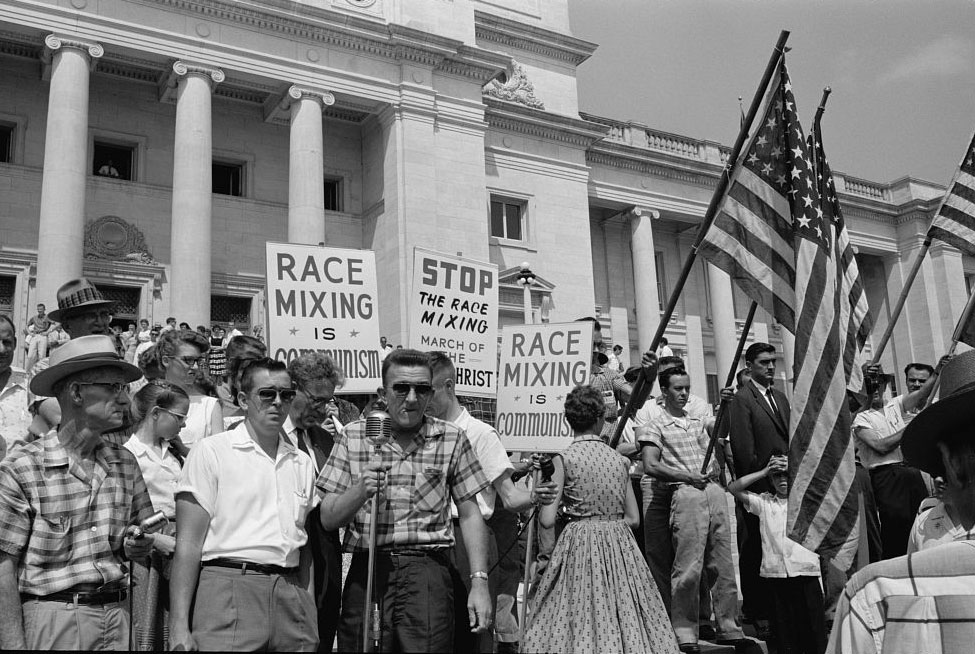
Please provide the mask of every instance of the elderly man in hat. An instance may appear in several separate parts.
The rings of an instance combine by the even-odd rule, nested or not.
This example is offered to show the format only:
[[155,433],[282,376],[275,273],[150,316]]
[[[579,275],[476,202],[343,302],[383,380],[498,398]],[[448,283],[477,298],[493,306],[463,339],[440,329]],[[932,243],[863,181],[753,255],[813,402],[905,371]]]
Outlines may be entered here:
[[[58,289],[57,295],[58,309],[50,312],[48,316],[52,321],[60,323],[64,331],[72,338],[90,335],[101,335],[112,336],[110,321],[114,303],[104,299],[100,291],[87,278],[77,278],[67,282]],[[31,431],[39,435],[56,426],[59,414],[56,399],[39,396],[32,391],[34,398],[30,401],[34,407],[35,419]],[[45,357],[39,360],[29,371],[30,379],[49,366],[49,358]],[[118,353],[124,356],[124,352]]]
[[943,512],[956,527],[946,542],[916,553],[871,564],[852,577],[839,601],[827,652],[838,654],[885,653],[935,654],[972,651],[975,632],[975,450],[975,350],[954,357],[944,368],[941,377],[941,400],[923,410],[905,428],[900,447],[906,459],[925,472],[945,480]]
[[72,340],[53,353],[50,366],[33,377],[29,388],[39,395],[56,397],[62,413],[59,428],[21,446],[0,464],[0,583],[0,649],[73,650],[127,649],[129,630],[125,560],[148,556],[152,541],[135,527],[152,513],[152,506],[137,461],[126,449],[102,440],[102,433],[119,427],[128,408],[127,384],[141,376],[141,371],[118,356],[111,339],[105,336],[86,336]]

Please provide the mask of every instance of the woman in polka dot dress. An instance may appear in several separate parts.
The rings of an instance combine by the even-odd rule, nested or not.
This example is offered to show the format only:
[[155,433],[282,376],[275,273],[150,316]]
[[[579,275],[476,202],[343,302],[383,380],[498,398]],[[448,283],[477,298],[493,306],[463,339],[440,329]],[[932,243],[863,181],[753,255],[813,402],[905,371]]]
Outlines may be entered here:
[[565,399],[565,418],[576,434],[571,445],[556,458],[554,479],[561,489],[557,501],[540,509],[539,519],[544,527],[552,527],[558,518],[565,526],[559,536],[549,564],[537,587],[522,652],[607,653],[678,653],[677,642],[668,617],[648,567],[635,542],[631,526],[639,523],[639,510],[629,481],[629,461],[615,452],[599,437],[605,408],[600,393],[588,385],[575,388]]

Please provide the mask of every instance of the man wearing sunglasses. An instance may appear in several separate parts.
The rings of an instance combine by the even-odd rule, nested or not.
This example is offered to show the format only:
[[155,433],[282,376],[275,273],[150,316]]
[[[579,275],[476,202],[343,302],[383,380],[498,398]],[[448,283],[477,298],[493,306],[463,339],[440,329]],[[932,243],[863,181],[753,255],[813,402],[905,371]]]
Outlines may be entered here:
[[245,413],[245,420],[233,429],[199,441],[187,457],[176,493],[177,542],[171,582],[170,644],[172,648],[230,651],[315,651],[319,643],[315,604],[311,589],[310,562],[305,525],[308,514],[317,504],[312,459],[289,439],[282,428],[297,393],[284,363],[262,358],[251,361],[242,371],[237,401]]
[[433,393],[431,365],[425,353],[410,349],[397,349],[383,359],[381,397],[385,400],[392,425],[392,438],[376,455],[375,444],[366,438],[365,420],[346,425],[345,436],[336,443],[316,483],[324,495],[321,508],[322,526],[329,531],[346,525],[346,549],[354,553],[344,592],[338,638],[339,651],[358,651],[361,645],[368,556],[370,499],[379,502],[375,584],[381,610],[381,651],[453,652],[454,620],[450,554],[454,543],[449,499],[455,500],[470,565],[471,590],[467,601],[469,626],[476,633],[483,633],[491,626],[492,610],[487,581],[487,533],[474,496],[490,484],[464,434],[456,425],[424,415]]
[[128,649],[130,619],[127,600],[126,560],[142,559],[150,553],[152,538],[135,537],[135,526],[154,512],[138,463],[130,451],[102,439],[102,433],[118,428],[129,406],[128,383],[142,376],[141,370],[122,360],[109,336],[93,335],[73,339],[53,352],[48,366],[30,380],[31,392],[56,399],[60,406],[60,425],[35,440],[18,446],[0,465],[0,639],[0,649],[64,650]]

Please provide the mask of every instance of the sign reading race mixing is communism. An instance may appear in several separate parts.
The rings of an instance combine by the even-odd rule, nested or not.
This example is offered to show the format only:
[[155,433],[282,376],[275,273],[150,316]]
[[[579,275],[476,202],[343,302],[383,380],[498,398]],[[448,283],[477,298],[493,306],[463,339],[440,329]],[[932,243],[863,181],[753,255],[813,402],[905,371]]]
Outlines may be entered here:
[[573,322],[561,324],[506,325],[502,331],[496,428],[507,451],[560,452],[572,442],[572,430],[564,418],[564,399],[572,389],[589,381],[592,350],[592,322]]
[[346,392],[374,392],[381,384],[381,366],[379,350],[380,333],[377,315],[377,283],[374,252],[370,251],[333,248],[308,245],[268,242],[266,246],[266,265],[269,356],[288,363],[305,352],[319,351],[329,355],[346,376],[346,383],[341,389]]
[[463,395],[493,397],[495,392],[497,364],[498,282],[497,266],[415,247],[412,292],[410,303],[410,347],[424,351],[442,351],[452,358],[457,374],[456,393]]

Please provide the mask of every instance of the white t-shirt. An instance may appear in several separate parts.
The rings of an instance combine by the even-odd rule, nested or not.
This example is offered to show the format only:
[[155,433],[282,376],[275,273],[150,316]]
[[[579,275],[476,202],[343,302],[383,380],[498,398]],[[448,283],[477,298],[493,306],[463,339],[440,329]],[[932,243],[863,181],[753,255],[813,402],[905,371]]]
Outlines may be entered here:
[[787,522],[788,500],[769,493],[758,494],[745,492],[745,509],[759,518],[762,549],[762,557],[760,576],[766,578],[783,578],[803,576],[820,576],[820,561],[817,555],[788,538],[786,530]]
[[246,422],[233,429],[199,441],[187,457],[176,493],[189,492],[211,517],[202,550],[202,559],[231,558],[261,564],[296,567],[299,561],[299,548],[307,542],[305,523],[308,514],[321,500],[314,487],[315,479],[311,459],[285,437],[279,437],[276,457],[273,461],[253,439]]
[[168,447],[163,449],[161,455],[158,448],[145,445],[136,435],[132,435],[124,445],[135,457],[138,463],[147,487],[154,510],[161,511],[171,520],[175,519],[175,495],[181,473],[181,468],[179,463]]
[[[484,520],[490,519],[493,514],[497,492],[492,484],[507,471],[513,471],[513,468],[498,434],[494,428],[480,420],[473,418],[465,407],[453,423],[464,431],[481,466],[486,476],[493,483],[475,495],[478,506]],[[458,517],[456,505],[451,501],[451,517]]]
[[975,539],[973,533],[954,523],[947,511],[943,502],[939,501],[931,509],[921,512],[916,518],[912,526],[909,536],[907,552],[909,554],[927,549],[950,542]]
[[903,456],[899,446],[883,455],[870,447],[857,436],[860,429],[871,429],[882,439],[890,436],[905,427],[901,402],[903,397],[899,396],[894,398],[881,409],[868,409],[858,413],[853,422],[853,432],[857,442],[857,449],[861,461],[866,469],[872,469],[882,465],[903,462]]

